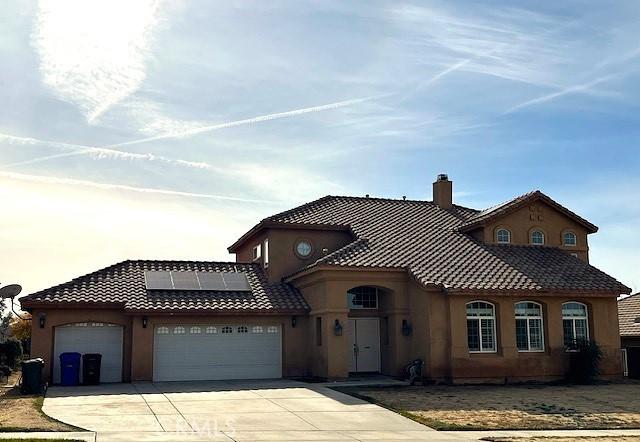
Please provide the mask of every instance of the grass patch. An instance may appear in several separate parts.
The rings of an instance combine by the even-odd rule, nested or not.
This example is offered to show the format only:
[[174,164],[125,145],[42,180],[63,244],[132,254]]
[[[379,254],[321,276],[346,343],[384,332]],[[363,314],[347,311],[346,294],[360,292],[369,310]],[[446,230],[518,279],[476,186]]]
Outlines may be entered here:
[[587,385],[589,386],[563,385],[525,385],[511,386],[507,385],[459,386],[427,386],[333,387],[338,391],[386,408],[431,428],[442,431],[489,430],[511,430],[640,429],[640,383],[609,384]]

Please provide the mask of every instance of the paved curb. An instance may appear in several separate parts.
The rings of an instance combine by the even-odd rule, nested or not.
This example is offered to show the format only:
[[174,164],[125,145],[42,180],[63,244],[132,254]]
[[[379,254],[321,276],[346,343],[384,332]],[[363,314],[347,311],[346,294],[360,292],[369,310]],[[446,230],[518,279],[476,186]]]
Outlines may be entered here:
[[96,442],[96,433],[92,432],[0,432],[0,440],[5,439],[42,439],[59,440],[72,439],[81,440],[87,442]]

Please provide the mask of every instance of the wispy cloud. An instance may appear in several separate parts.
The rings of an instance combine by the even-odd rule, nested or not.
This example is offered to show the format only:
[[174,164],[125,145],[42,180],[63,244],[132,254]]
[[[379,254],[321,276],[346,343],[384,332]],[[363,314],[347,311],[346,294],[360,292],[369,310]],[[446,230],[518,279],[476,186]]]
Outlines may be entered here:
[[543,95],[526,101],[511,107],[502,114],[509,114],[530,106],[547,102],[571,94],[579,93],[588,91],[601,83],[602,83],[610,80],[620,75],[610,74],[585,83],[578,84],[567,87],[555,92]]
[[0,177],[18,180],[57,185],[66,185],[88,187],[96,188],[106,190],[117,190],[149,194],[156,194],[170,196],[208,199],[249,203],[273,204],[277,203],[276,201],[257,199],[202,193],[185,192],[163,189],[140,187],[119,184],[105,183],[67,178],[16,173],[12,172],[0,171]]
[[139,88],[146,76],[146,67],[151,41],[151,34],[158,21],[158,2],[154,0],[141,0],[132,2],[128,0],[111,0],[107,2],[96,0],[39,0],[35,29],[32,38],[32,43],[40,58],[40,69],[44,83],[50,87],[58,97],[79,107],[91,124],[104,112]]

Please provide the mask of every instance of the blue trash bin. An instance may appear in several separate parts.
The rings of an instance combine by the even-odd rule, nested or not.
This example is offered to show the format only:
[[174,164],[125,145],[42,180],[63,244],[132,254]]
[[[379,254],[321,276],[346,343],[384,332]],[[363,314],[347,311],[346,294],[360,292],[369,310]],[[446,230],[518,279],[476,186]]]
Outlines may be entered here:
[[68,352],[60,354],[61,383],[64,386],[75,386],[80,384],[80,368],[81,354],[76,352]]

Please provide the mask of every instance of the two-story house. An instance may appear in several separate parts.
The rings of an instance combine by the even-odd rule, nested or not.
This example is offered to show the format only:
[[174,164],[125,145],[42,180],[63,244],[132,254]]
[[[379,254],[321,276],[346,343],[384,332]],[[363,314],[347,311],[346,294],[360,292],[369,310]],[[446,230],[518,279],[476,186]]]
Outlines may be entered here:
[[447,381],[552,379],[564,376],[572,347],[578,339],[595,339],[603,349],[602,375],[612,377],[622,374],[616,298],[630,289],[589,264],[588,236],[598,228],[537,190],[483,211],[452,204],[452,182],[442,174],[433,185],[433,201],[328,196],[262,220],[229,247],[237,262],[157,261],[126,261],[22,298],[22,306],[34,314],[32,354],[45,358],[47,376],[58,381],[57,358],[62,351],[103,352],[104,381],[179,380],[298,377],[346,378],[351,373],[374,372],[398,376],[407,362],[419,357],[425,361],[425,375],[431,379]]

